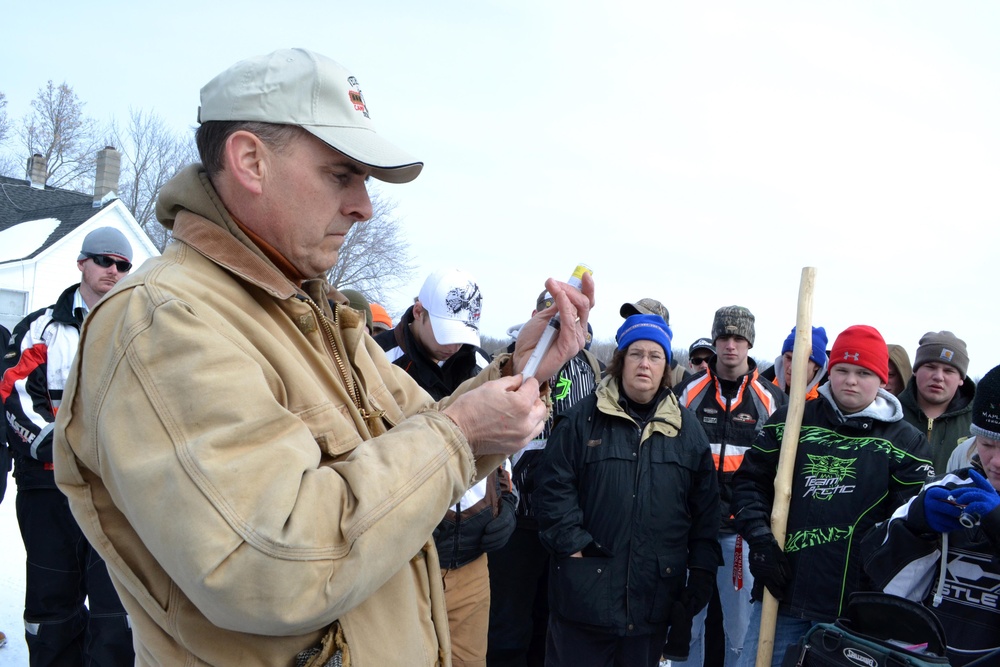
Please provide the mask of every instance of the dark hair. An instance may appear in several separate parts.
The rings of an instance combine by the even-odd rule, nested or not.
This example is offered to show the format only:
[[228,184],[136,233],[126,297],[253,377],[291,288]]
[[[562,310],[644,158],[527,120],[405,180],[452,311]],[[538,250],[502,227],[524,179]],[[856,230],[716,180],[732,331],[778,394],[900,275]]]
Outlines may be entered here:
[[[628,347],[623,350],[619,349],[615,350],[606,368],[606,374],[615,378],[620,381],[622,377],[625,358]],[[671,368],[668,360],[666,364],[660,386],[662,388],[672,388]]]
[[279,152],[286,148],[292,141],[305,130],[296,125],[279,124],[251,121],[207,121],[199,126],[196,132],[196,142],[201,161],[209,177],[213,177],[224,170],[224,162],[223,155],[226,142],[230,135],[238,131],[247,131],[255,135],[271,148]]

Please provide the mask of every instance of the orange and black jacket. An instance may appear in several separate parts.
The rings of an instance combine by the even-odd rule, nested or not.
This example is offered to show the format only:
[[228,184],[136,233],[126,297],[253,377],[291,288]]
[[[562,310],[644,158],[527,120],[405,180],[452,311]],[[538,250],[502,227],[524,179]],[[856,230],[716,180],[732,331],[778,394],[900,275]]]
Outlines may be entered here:
[[780,389],[760,377],[754,359],[748,359],[749,371],[735,381],[736,391],[729,396],[725,396],[715,370],[716,360],[714,356],[709,362],[709,369],[687,379],[674,389],[680,404],[693,412],[708,436],[717,473],[721,499],[722,519],[720,533],[735,533],[729,510],[732,493],[732,476],[742,463],[744,454],[751,446],[767,420],[777,409],[787,403],[787,398]]

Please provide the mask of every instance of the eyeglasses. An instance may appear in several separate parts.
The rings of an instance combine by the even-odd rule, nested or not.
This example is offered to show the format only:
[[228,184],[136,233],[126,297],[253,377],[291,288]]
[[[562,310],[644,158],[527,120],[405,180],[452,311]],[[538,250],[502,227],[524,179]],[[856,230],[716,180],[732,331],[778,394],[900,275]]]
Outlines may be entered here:
[[707,363],[710,357],[697,357],[691,359],[691,364],[696,366],[705,363]]
[[632,350],[627,353],[627,358],[636,363],[641,362],[644,358],[648,358],[651,364],[657,364],[661,363],[665,360],[665,356],[658,352],[647,353],[637,350]]
[[90,253],[83,253],[97,265],[102,268],[108,268],[113,265],[115,266],[118,272],[123,273],[129,272],[133,266],[130,262],[123,260],[117,260],[110,256]]

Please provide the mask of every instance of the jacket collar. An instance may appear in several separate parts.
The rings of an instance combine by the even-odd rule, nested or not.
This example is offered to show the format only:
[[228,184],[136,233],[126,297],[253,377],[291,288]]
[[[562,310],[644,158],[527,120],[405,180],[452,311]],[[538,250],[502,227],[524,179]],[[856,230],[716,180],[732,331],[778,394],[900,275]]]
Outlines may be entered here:
[[[669,436],[675,436],[682,426],[682,415],[679,403],[675,395],[668,391],[664,399],[660,401],[647,427],[653,431],[665,433]],[[620,403],[621,395],[618,380],[611,376],[605,376],[596,389],[597,403],[597,409],[608,415],[634,421]]]
[[[173,230],[174,238],[185,243],[209,259],[277,298],[287,299],[299,293],[296,286],[237,225],[225,207],[200,164],[194,164],[181,171],[162,188],[157,203],[157,217],[163,226]],[[316,279],[303,283],[303,292],[315,292],[307,282],[326,282]]]

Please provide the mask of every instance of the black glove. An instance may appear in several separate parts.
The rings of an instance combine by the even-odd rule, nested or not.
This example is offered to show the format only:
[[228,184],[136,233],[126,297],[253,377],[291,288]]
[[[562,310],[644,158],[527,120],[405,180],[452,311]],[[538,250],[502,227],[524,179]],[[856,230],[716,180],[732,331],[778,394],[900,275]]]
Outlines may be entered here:
[[695,568],[691,568],[688,574],[687,584],[681,593],[680,600],[686,607],[691,618],[698,614],[709,602],[716,584],[715,574],[706,570]]
[[667,640],[663,648],[662,657],[673,661],[682,662],[688,660],[692,633],[692,616],[688,611],[688,606],[680,600],[676,600],[671,610],[670,625]]
[[779,601],[783,600],[785,591],[791,580],[791,570],[786,556],[770,533],[747,540],[749,547],[749,568],[755,579],[752,596],[756,600],[762,600],[763,586]]
[[494,551],[504,546],[512,534],[516,526],[516,516],[515,512],[517,499],[514,494],[508,493],[501,497],[498,515],[486,524],[480,543],[480,549],[485,553]]

